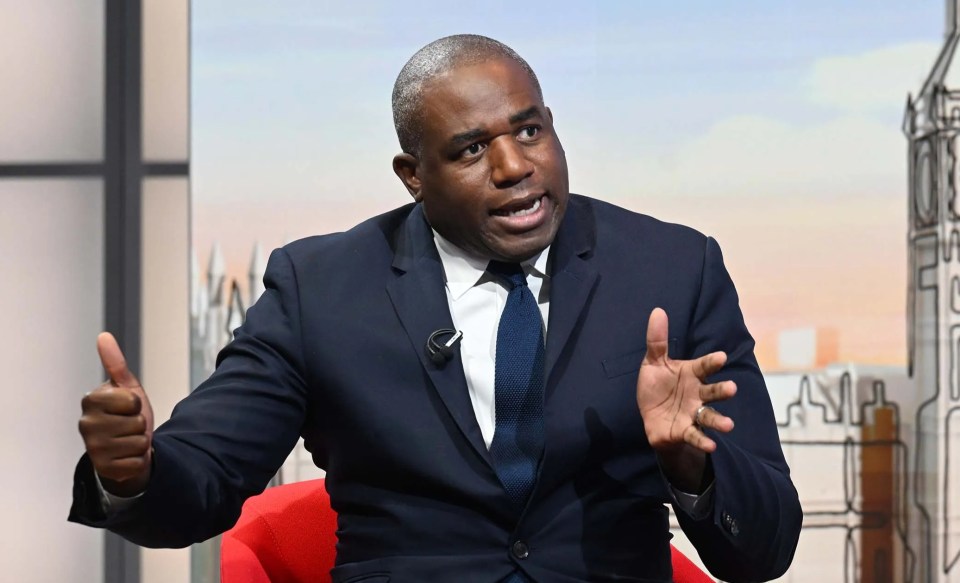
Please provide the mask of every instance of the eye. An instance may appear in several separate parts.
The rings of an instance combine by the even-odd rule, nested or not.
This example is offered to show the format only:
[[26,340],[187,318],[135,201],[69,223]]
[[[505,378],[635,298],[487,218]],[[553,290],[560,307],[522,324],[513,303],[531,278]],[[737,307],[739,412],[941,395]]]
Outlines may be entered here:
[[541,128],[538,126],[525,126],[520,130],[518,134],[518,138],[522,141],[531,141],[537,138],[541,132]]
[[471,145],[461,151],[461,157],[466,158],[470,158],[475,157],[482,153],[486,148],[485,144],[477,142]]

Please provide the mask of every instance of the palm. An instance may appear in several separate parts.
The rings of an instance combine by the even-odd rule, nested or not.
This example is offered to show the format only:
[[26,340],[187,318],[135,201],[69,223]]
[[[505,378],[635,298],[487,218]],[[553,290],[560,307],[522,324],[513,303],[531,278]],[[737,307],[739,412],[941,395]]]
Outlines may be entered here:
[[689,361],[675,361],[668,358],[664,358],[656,362],[644,361],[639,373],[637,400],[647,433],[653,447],[682,442],[684,431],[693,423],[688,411],[695,411],[702,403],[699,396],[700,380],[692,372]]
[[693,360],[672,360],[667,353],[668,322],[666,313],[657,307],[651,314],[647,332],[647,353],[641,366],[637,384],[637,401],[649,443],[657,451],[673,449],[688,444],[706,452],[714,451],[716,444],[701,431],[707,427],[723,432],[732,431],[733,421],[710,408],[704,408],[698,420],[698,411],[707,403],[728,399],[734,395],[736,388],[732,382],[707,383],[706,378],[723,368],[727,356],[721,352],[712,353]]

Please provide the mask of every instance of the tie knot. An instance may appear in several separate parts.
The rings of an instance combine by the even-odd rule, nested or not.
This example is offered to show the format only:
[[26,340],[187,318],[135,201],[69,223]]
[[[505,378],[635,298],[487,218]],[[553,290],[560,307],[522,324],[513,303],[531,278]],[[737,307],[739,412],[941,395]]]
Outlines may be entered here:
[[496,277],[501,279],[508,285],[510,290],[520,286],[525,286],[527,282],[523,269],[519,263],[511,263],[496,261],[491,261],[488,265],[487,272]]

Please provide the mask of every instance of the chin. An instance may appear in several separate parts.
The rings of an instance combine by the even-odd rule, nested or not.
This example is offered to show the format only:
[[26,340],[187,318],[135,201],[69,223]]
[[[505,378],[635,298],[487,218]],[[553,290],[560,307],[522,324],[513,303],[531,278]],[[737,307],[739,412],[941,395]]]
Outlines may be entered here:
[[501,260],[511,262],[522,262],[538,254],[551,244],[551,240],[544,241],[526,242],[525,243],[498,250]]

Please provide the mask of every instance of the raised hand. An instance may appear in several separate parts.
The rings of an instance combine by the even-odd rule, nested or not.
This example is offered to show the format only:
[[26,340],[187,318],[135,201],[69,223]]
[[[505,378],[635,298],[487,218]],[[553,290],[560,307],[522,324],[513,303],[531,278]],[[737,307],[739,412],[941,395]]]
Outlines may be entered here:
[[647,333],[647,353],[641,365],[637,386],[637,400],[649,443],[661,457],[674,454],[688,446],[705,453],[714,452],[717,444],[703,432],[704,427],[727,433],[733,429],[734,421],[709,407],[709,403],[732,398],[736,392],[736,385],[731,381],[707,383],[706,378],[719,371],[726,362],[726,353],[714,352],[693,360],[673,360],[668,355],[668,318],[664,310],[656,307],[650,315]]
[[106,332],[100,334],[97,339],[98,353],[109,380],[82,398],[82,415],[79,421],[79,429],[85,444],[86,450],[104,487],[113,494],[121,496],[131,496],[143,492],[150,477],[152,454],[151,444],[154,426],[153,411],[146,394],[137,378],[129,371],[123,354],[113,336]]

